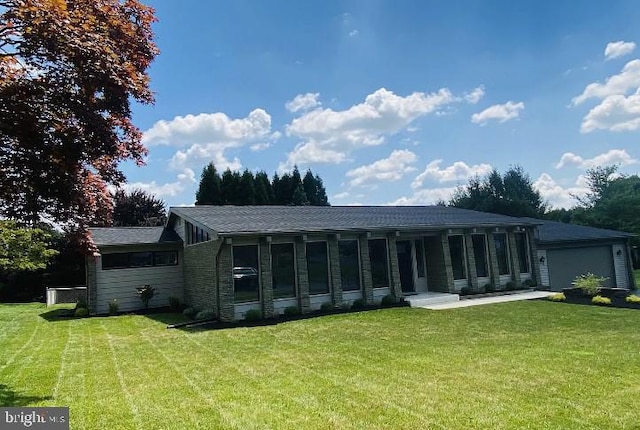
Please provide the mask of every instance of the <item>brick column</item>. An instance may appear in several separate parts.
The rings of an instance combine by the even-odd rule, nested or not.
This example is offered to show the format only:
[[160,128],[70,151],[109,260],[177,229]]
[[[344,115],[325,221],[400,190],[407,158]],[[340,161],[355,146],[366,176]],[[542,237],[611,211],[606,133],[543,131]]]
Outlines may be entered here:
[[477,291],[479,286],[478,285],[478,278],[476,268],[476,264],[474,250],[473,245],[472,236],[470,232],[465,232],[464,237],[465,244],[467,257],[467,279],[473,291]]
[[360,255],[361,271],[363,286],[363,295],[364,299],[367,304],[373,304],[373,285],[371,269],[371,265],[369,253],[369,248],[368,239],[366,235],[359,238],[360,250]]
[[342,306],[343,298],[342,292],[341,277],[338,243],[337,237],[335,235],[328,238],[329,256],[329,261],[331,277],[331,288],[333,305],[337,307]]
[[260,276],[261,286],[262,308],[263,318],[270,318],[274,316],[273,289],[271,265],[271,255],[270,244],[266,238],[260,238]]
[[489,265],[491,281],[493,285],[495,290],[499,290],[501,288],[500,283],[499,267],[498,265],[497,254],[494,235],[492,232],[488,232],[486,237],[487,237],[489,253]]
[[391,233],[387,234],[388,244],[389,261],[390,273],[390,288],[392,293],[396,299],[402,298],[402,293],[400,276],[398,258],[397,253],[396,236],[395,231]]
[[447,290],[452,293],[456,292],[455,288],[451,256],[448,238],[448,234],[446,231],[441,233],[440,240],[443,251],[444,266],[446,277],[447,286]]
[[218,276],[219,304],[219,317],[221,321],[233,321],[235,317],[234,282],[233,278],[232,261],[232,245],[224,243],[221,248],[218,260],[218,267],[219,271]]
[[95,314],[97,311],[97,268],[99,255],[90,255],[86,257],[86,271],[87,293],[87,305],[89,308],[88,310],[90,314]]
[[298,300],[299,308],[302,313],[307,313],[311,311],[310,304],[309,289],[308,270],[307,266],[306,243],[302,237],[297,237],[295,243],[298,290]]
[[539,288],[541,288],[540,281],[540,264],[537,253],[537,246],[535,238],[535,228],[528,228],[527,232],[529,247],[528,252],[530,253],[531,267],[531,278],[535,285]]
[[507,234],[507,239],[511,257],[510,261],[511,265],[511,279],[515,284],[517,288],[521,288],[521,281],[520,270],[519,257],[518,250],[515,238],[515,234],[513,230],[509,230]]

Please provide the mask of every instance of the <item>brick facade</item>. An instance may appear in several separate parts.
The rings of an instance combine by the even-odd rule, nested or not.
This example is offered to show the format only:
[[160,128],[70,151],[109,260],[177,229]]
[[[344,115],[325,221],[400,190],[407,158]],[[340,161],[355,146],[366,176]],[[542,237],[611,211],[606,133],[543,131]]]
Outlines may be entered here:
[[391,292],[398,301],[402,296],[402,292],[400,278],[399,265],[397,255],[396,237],[396,233],[392,232],[387,235],[388,243],[388,250],[390,273],[390,288]]
[[216,257],[221,245],[221,241],[210,241],[186,246],[183,251],[184,301],[186,305],[199,309],[212,309],[218,317],[219,315],[216,282]]
[[88,310],[91,314],[95,314],[97,311],[97,257],[92,255],[86,257],[86,273]]
[[464,236],[464,240],[466,249],[468,268],[467,279],[468,279],[469,287],[474,291],[478,291],[479,287],[478,283],[478,279],[476,265],[475,254],[473,245],[472,236],[470,232],[465,232]]
[[310,312],[310,303],[309,286],[307,262],[306,248],[306,244],[302,237],[297,237],[295,243],[296,264],[297,270],[298,303],[298,307],[302,313],[306,313]]
[[260,269],[260,277],[261,293],[262,309],[263,317],[268,318],[273,317],[275,314],[273,298],[273,284],[271,266],[270,244],[266,237],[265,238],[261,238],[259,247]]
[[341,306],[343,301],[342,293],[341,280],[342,276],[341,276],[339,256],[338,240],[336,236],[332,234],[328,239],[329,260],[332,300],[333,305],[337,307]]
[[371,264],[369,256],[369,244],[367,236],[365,235],[359,237],[360,251],[361,277],[362,276],[363,297],[366,303],[369,304],[373,303],[373,283],[371,269]]

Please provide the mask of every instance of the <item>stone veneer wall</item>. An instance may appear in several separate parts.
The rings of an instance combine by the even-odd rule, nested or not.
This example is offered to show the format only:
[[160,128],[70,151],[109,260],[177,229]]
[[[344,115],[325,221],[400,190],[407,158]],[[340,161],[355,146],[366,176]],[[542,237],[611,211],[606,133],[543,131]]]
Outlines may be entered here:
[[310,304],[309,286],[306,249],[306,243],[302,237],[297,237],[295,243],[296,264],[297,272],[297,281],[298,307],[302,313],[307,313],[311,311]]
[[273,283],[271,267],[270,243],[265,238],[261,238],[259,247],[260,259],[260,283],[262,303],[262,313],[265,318],[272,318],[275,314],[273,298]]
[[86,257],[86,272],[87,292],[88,310],[91,314],[95,314],[97,311],[97,257],[92,255]]
[[511,276],[512,281],[514,282],[517,288],[520,288],[521,284],[520,268],[519,255],[518,250],[516,245],[515,234],[514,230],[509,230],[507,234],[507,238],[509,247],[510,262]]
[[333,305],[337,307],[341,306],[343,298],[342,294],[341,277],[338,243],[337,237],[335,235],[328,237],[329,258],[330,274],[332,298]]
[[388,244],[388,252],[390,271],[390,288],[391,292],[398,301],[402,297],[402,293],[400,277],[399,266],[397,255],[396,234],[395,232],[387,234]]
[[216,282],[216,257],[221,245],[221,240],[215,241],[202,242],[197,244],[185,246],[183,252],[184,297],[184,301],[186,305],[200,309],[212,309],[219,316]]
[[374,299],[373,292],[373,284],[370,259],[369,254],[369,241],[365,234],[364,236],[359,236],[360,256],[361,272],[363,292],[363,298],[367,304],[373,304]]

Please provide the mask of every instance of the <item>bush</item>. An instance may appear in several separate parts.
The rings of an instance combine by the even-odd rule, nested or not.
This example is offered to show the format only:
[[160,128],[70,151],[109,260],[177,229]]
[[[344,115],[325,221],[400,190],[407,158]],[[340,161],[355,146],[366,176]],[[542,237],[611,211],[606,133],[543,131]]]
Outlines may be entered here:
[[597,295],[592,298],[592,302],[593,304],[602,305],[610,305],[611,303],[611,299],[609,298],[598,295]]
[[556,302],[561,302],[566,300],[566,297],[564,293],[557,293],[547,296],[547,299]]
[[505,284],[505,290],[510,291],[516,290],[516,283],[512,281],[510,281]]
[[640,304],[640,296],[634,295],[630,295],[626,297],[625,300],[627,303],[636,304]]
[[365,308],[366,304],[365,300],[361,298],[354,300],[351,305],[351,309],[355,310],[357,309],[361,309]]
[[171,312],[178,313],[181,311],[181,304],[180,299],[174,296],[172,296],[168,299]]
[[258,309],[250,309],[245,313],[244,317],[245,321],[251,322],[258,321],[262,319],[262,312]]
[[293,316],[298,315],[301,313],[298,307],[296,306],[289,306],[285,308],[283,314],[286,316]]
[[109,310],[109,314],[112,315],[116,315],[118,312],[119,307],[118,303],[116,299],[114,299],[108,303]]
[[530,289],[530,288],[534,288],[536,285],[536,283],[531,279],[527,279],[522,282],[522,284],[523,288]]
[[486,293],[491,293],[495,291],[494,285],[490,283],[488,283],[484,285],[484,289]]
[[195,309],[192,307],[188,307],[182,312],[184,316],[190,319],[194,319],[197,313],[196,309]]
[[599,293],[601,289],[603,284],[608,278],[598,276],[594,274],[589,272],[589,273],[578,276],[572,283],[573,286],[582,290],[583,294],[591,296],[595,296]]
[[81,296],[77,298],[75,308],[76,310],[81,308],[88,309],[88,305],[86,300],[87,299]]
[[75,309],[74,316],[77,318],[84,318],[88,316],[88,312],[87,308],[83,307],[79,307]]
[[195,319],[198,320],[210,320],[215,318],[215,314],[214,310],[210,309],[204,309],[197,313]]
[[330,302],[323,302],[320,308],[321,311],[326,312],[330,311],[334,309],[333,304]]
[[150,300],[155,296],[155,288],[154,288],[149,285],[144,285],[144,286],[136,288],[136,291],[141,300],[142,300],[145,310],[148,309]]
[[460,295],[464,295],[463,296],[472,294],[472,291],[470,287],[466,286],[467,287],[462,287],[460,291]]
[[381,300],[381,306],[384,307],[392,307],[396,302],[395,297],[391,294],[386,294]]

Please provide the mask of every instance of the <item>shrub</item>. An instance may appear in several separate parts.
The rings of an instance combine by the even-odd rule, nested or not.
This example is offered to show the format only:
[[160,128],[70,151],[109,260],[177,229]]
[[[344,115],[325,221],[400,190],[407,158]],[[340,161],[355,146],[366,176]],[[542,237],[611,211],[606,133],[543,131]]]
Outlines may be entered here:
[[184,308],[183,315],[186,317],[190,319],[194,319],[197,313],[196,309],[193,308],[193,307],[189,307],[185,309]]
[[511,281],[510,281],[505,284],[505,290],[510,291],[512,291],[516,289],[516,285],[515,282]]
[[592,302],[593,304],[602,305],[610,305],[611,303],[611,299],[609,298],[598,295],[597,295],[592,298]]
[[391,294],[386,294],[381,300],[381,306],[384,307],[389,307],[393,306],[396,302],[395,297]]
[[522,284],[523,288],[530,289],[530,288],[534,288],[536,285],[536,283],[531,279],[527,279],[522,282]]
[[366,303],[364,299],[360,298],[355,300],[354,300],[351,305],[351,309],[363,309],[366,305]]
[[251,322],[258,321],[262,319],[262,312],[258,309],[250,309],[244,314],[245,321]]
[[174,296],[170,296],[168,300],[169,300],[169,304],[171,312],[177,313],[181,311],[181,304],[180,299]]
[[566,300],[566,297],[564,293],[557,293],[547,296],[547,299],[556,302],[561,302]]
[[472,291],[470,287],[466,286],[467,287],[462,287],[460,291],[460,295],[464,295],[463,296],[472,294]]
[[75,309],[79,309],[82,308],[87,309],[88,307],[88,305],[85,297],[79,296],[76,301]]
[[198,320],[210,320],[215,318],[215,312],[211,309],[204,309],[197,313],[195,319]]
[[109,310],[109,314],[112,315],[116,315],[118,312],[119,307],[118,303],[116,299],[114,299],[108,303]]
[[640,304],[640,296],[634,295],[630,295],[626,297],[625,300],[627,303],[636,304]]
[[148,309],[150,300],[154,297],[155,293],[155,289],[149,285],[144,285],[144,286],[136,288],[136,291],[143,303],[145,310]]
[[608,278],[598,276],[594,274],[589,272],[589,273],[578,276],[572,283],[576,288],[580,288],[585,295],[594,296],[598,294],[603,284]]
[[298,315],[301,313],[298,307],[296,306],[289,306],[285,308],[283,314],[286,316],[293,316]]
[[495,291],[494,285],[490,283],[488,283],[484,285],[485,292],[490,293],[491,293]]
[[320,310],[324,312],[326,312],[330,311],[334,309],[333,304],[330,302],[325,302],[320,306]]
[[87,308],[83,307],[79,307],[75,309],[74,316],[77,318],[84,318],[88,316],[88,312]]

